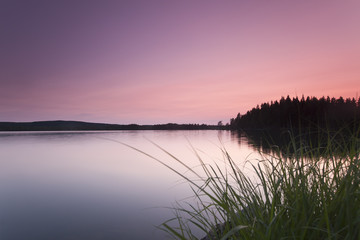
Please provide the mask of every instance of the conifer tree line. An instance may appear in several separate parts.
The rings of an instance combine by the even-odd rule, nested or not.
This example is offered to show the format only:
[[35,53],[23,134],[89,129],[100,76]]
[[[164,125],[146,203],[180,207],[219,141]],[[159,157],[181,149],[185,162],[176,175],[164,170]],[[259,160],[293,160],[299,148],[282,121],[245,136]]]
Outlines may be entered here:
[[230,127],[233,129],[258,129],[281,128],[288,128],[299,129],[324,127],[334,129],[345,127],[353,127],[358,128],[360,124],[360,99],[350,98],[345,99],[342,97],[337,98],[323,97],[319,98],[313,97],[292,98],[288,97],[283,97],[278,101],[268,103],[264,103],[254,108],[243,115],[239,113],[236,118],[232,118],[230,121]]

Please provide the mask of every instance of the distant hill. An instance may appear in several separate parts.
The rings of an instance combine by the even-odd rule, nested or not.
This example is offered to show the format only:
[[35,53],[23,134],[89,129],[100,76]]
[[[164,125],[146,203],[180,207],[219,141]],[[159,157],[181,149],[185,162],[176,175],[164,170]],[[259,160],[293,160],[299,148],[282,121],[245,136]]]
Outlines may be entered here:
[[26,122],[0,122],[0,131],[80,131],[91,130],[95,131],[108,130],[189,130],[212,129],[218,129],[218,126],[201,124],[173,124],[175,123],[152,125],[141,125],[133,124],[125,125],[113,124],[95,123],[76,121],[65,121],[60,120],[56,121],[48,121]]
[[281,129],[279,128],[305,129],[323,127],[329,129],[339,129],[345,127],[349,129],[360,129],[360,99],[350,98],[345,99],[341,97],[337,99],[328,97],[323,97],[319,99],[315,97],[307,97],[305,100],[304,95],[301,99],[288,97],[283,97],[278,101],[268,103],[264,103],[249,111],[245,115],[238,114],[237,117],[230,120],[230,128],[235,129]]

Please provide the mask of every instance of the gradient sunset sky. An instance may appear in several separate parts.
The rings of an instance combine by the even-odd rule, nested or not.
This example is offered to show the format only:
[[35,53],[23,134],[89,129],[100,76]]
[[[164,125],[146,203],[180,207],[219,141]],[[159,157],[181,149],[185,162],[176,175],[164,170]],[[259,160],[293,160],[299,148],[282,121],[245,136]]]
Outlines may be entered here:
[[168,0],[164,1],[142,0],[117,1],[63,0],[1,0],[0,8],[0,121],[78,120],[83,121],[127,124],[132,123],[145,124],[168,123],[202,123],[215,124],[219,121],[227,122],[239,112],[244,113],[258,104],[278,99],[282,96],[306,96],[357,97],[360,91],[360,0],[331,1],[310,0],[298,1],[256,1]]

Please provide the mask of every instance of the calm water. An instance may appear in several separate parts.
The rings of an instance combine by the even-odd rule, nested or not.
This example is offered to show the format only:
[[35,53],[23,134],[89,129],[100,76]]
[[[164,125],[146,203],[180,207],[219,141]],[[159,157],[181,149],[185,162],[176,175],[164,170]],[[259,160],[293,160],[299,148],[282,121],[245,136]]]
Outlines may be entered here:
[[227,131],[120,131],[116,132],[42,132],[0,133],[0,236],[1,240],[84,239],[92,240],[99,239],[168,239],[164,233],[155,227],[173,216],[171,210],[164,208],[192,195],[188,184],[183,182],[180,177],[154,160],[116,142],[120,141],[140,149],[157,157],[181,172],[186,172],[184,168],[155,146],[149,140],[153,141],[196,169],[199,163],[192,149],[193,146],[205,161],[222,164],[223,158],[219,147],[223,144],[239,166],[243,166],[245,159],[254,159],[258,156],[245,140]]

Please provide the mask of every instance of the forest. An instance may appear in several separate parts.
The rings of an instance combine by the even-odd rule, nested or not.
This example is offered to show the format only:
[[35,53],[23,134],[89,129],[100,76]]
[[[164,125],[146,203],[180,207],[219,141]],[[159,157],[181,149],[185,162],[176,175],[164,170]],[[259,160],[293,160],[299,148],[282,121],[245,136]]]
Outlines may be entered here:
[[297,97],[293,98],[288,97],[283,97],[278,101],[267,103],[263,103],[252,109],[243,115],[239,114],[230,120],[230,128],[239,130],[240,129],[311,129],[315,128],[338,129],[346,127],[347,129],[358,128],[360,121],[360,99],[339,97],[339,98],[322,97],[319,99],[315,97],[309,97],[305,98],[303,95],[301,99]]
[[179,124],[173,123],[163,124],[149,125],[127,124],[129,125],[112,124],[96,123],[76,121],[66,121],[58,120],[56,121],[48,121],[26,122],[0,122],[0,131],[88,131],[86,130],[95,131],[125,130],[200,130],[215,129],[219,129],[219,127],[215,125],[197,124]]

